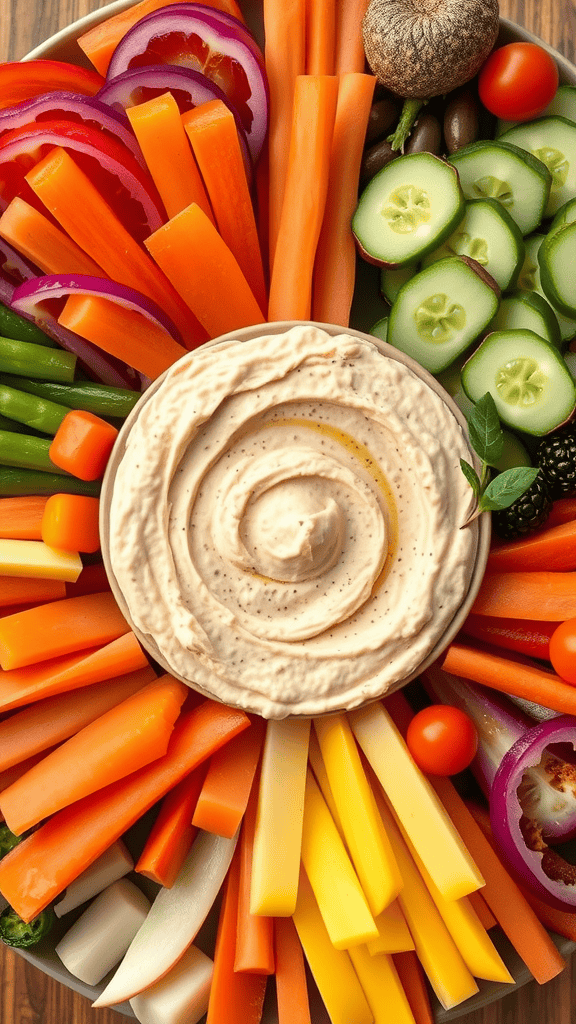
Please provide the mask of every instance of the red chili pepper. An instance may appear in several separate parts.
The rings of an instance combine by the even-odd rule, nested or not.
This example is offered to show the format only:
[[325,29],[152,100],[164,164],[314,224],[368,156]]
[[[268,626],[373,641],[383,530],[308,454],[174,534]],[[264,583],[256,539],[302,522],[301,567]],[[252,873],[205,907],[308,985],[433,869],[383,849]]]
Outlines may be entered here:
[[466,635],[496,646],[512,650],[543,660],[549,660],[549,644],[550,638],[558,626],[558,622],[538,621],[533,621],[511,618],[501,618],[470,614],[462,627],[462,632]]

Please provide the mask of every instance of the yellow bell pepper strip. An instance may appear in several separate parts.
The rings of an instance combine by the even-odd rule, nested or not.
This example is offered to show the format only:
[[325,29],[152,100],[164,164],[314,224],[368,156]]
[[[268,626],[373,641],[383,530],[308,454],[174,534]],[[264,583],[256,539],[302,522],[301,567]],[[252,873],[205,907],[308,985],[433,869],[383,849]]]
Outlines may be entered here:
[[396,898],[375,920],[379,934],[377,938],[367,943],[367,947],[370,954],[389,953],[404,952],[416,948],[398,900]]
[[363,990],[374,1016],[374,1024],[416,1024],[411,1008],[391,957],[383,952],[372,957],[365,947],[356,947],[348,951]]

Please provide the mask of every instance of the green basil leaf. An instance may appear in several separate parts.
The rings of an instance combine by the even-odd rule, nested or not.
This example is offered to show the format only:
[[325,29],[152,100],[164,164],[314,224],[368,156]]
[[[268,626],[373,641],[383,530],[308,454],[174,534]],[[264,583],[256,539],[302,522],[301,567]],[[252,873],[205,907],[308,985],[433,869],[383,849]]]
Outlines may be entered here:
[[480,497],[481,489],[480,481],[474,468],[465,460],[461,458],[460,461],[460,465],[463,473],[471,487],[477,499]]
[[484,510],[490,510],[495,511],[507,508],[523,494],[531,485],[537,477],[539,471],[538,467],[515,467],[504,472],[495,477],[487,486],[480,501],[480,507]]
[[497,463],[502,454],[504,445],[504,437],[495,403],[491,395],[488,391],[475,405],[468,418],[468,423],[470,443],[482,461],[493,466]]

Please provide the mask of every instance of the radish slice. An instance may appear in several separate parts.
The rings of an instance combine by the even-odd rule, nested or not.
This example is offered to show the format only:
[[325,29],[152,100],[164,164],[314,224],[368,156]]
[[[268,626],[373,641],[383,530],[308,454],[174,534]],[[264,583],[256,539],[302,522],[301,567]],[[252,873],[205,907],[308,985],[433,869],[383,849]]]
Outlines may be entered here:
[[163,979],[130,1000],[130,1004],[140,1024],[196,1024],[207,1011],[213,970],[213,961],[196,946],[191,945],[178,962]]
[[97,985],[123,956],[145,919],[150,907],[149,902],[143,893],[131,882],[123,878],[115,882],[101,893],[67,932],[57,946],[55,951],[69,972],[88,985]]
[[68,886],[64,896],[54,907],[55,914],[59,918],[80,906],[131,871],[134,866],[134,861],[124,843],[119,840],[114,843]]
[[201,832],[196,839],[173,886],[169,889],[164,888],[160,890],[144,923],[136,935],[116,973],[92,1006],[97,1007],[114,1005],[132,998],[164,977],[177,962],[196,937],[218,894],[230,864],[238,836],[228,839],[206,832]]

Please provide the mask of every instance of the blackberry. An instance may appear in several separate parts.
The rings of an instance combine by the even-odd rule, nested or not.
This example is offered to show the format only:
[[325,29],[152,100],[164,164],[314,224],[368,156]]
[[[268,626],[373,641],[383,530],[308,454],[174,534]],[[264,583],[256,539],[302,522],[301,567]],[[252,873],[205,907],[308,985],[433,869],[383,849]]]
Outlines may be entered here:
[[508,508],[492,513],[492,523],[495,531],[502,539],[511,540],[527,534],[535,530],[544,524],[550,512],[552,505],[552,498],[548,483],[541,470],[532,485],[514,502]]
[[548,436],[541,441],[536,452],[536,464],[539,465],[549,484],[553,498],[576,495],[576,428],[571,423],[568,427]]

